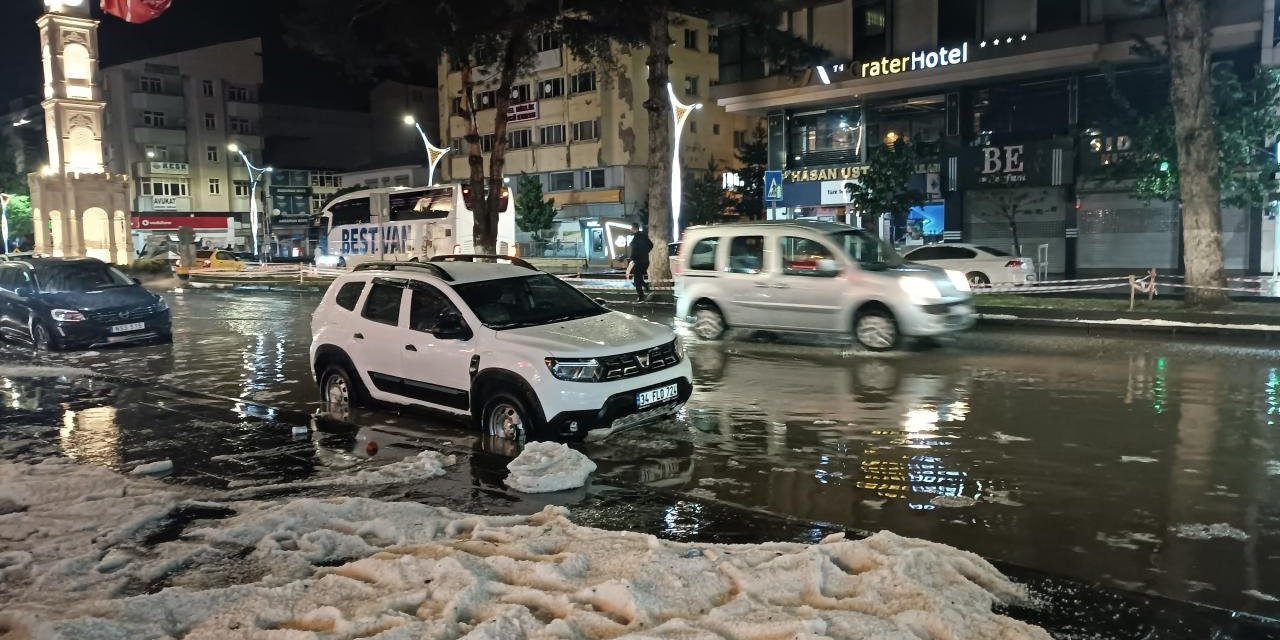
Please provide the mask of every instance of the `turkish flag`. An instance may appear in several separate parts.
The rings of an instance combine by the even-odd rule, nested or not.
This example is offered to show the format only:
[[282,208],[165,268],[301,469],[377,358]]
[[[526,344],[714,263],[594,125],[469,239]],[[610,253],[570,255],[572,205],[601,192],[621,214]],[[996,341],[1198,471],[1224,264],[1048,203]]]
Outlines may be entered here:
[[138,24],[145,23],[158,17],[170,7],[172,0],[101,0],[101,7],[104,12],[113,15],[131,23]]

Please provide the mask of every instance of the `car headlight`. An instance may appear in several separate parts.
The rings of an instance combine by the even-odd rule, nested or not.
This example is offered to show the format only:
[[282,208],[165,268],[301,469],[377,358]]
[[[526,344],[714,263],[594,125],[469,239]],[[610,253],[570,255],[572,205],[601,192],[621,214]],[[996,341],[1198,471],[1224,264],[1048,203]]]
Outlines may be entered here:
[[548,357],[545,361],[553,376],[560,380],[573,381],[595,381],[600,370],[600,363],[595,359],[561,359]]
[[167,302],[163,297],[157,296],[157,301],[155,307],[157,312],[161,311],[165,311],[169,309]]
[[964,273],[952,270],[946,270],[946,274],[956,288],[962,292],[970,292],[971,288],[970,284]]
[[50,312],[52,317],[55,321],[64,322],[79,322],[85,320],[85,316],[80,312],[75,310],[58,309],[54,309]]
[[908,296],[913,303],[920,303],[941,298],[941,294],[936,284],[928,278],[916,276],[907,276],[899,279],[899,285]]
[[685,357],[685,353],[683,340],[681,336],[677,334],[675,337],[673,345],[675,357],[677,362],[682,361]]

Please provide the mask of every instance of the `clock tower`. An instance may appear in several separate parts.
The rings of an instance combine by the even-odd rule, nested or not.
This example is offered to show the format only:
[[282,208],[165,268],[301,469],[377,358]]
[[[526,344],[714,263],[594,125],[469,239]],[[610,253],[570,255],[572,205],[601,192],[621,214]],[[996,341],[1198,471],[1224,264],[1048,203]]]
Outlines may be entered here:
[[105,103],[98,85],[98,22],[90,17],[88,0],[44,0],[47,12],[37,20],[42,50],[43,80],[42,88],[49,162],[44,169],[27,177],[31,189],[37,253],[58,256],[88,256],[124,265],[132,256],[129,234],[129,199],[128,176],[114,176],[105,172],[103,147]]

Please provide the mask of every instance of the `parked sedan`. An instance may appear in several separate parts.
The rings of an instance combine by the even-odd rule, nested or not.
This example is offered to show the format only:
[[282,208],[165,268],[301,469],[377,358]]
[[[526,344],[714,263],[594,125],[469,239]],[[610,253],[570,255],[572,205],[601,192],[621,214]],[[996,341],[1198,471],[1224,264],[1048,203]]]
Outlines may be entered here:
[[30,258],[0,263],[0,335],[7,339],[28,343],[39,349],[87,348],[92,346],[155,340],[171,341],[171,321],[169,309],[163,298],[146,290],[137,282],[110,265],[95,259]]
[[931,265],[964,273],[972,286],[981,286],[991,284],[1023,284],[1034,283],[1037,279],[1033,260],[1025,257],[1015,257],[1004,251],[992,247],[953,243],[920,246],[907,252],[903,256],[906,261]]

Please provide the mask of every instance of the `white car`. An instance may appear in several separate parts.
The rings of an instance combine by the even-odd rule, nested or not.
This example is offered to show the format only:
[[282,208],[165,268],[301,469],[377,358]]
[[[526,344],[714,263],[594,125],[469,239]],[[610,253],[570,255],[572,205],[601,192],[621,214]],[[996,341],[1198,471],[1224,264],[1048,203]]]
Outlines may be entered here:
[[1037,278],[1033,260],[1025,257],[1015,257],[1004,251],[987,246],[951,243],[920,246],[910,250],[902,256],[909,262],[931,265],[964,273],[972,286],[982,286],[993,284],[1024,284],[1035,283]]
[[669,327],[605,308],[566,283],[513,257],[448,255],[427,262],[365,263],[334,281],[312,317],[311,365],[323,400],[337,410],[369,401],[424,407],[472,418],[487,435],[521,440],[584,436],[587,430],[640,424],[672,416],[692,394],[692,372],[679,339]]

